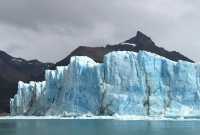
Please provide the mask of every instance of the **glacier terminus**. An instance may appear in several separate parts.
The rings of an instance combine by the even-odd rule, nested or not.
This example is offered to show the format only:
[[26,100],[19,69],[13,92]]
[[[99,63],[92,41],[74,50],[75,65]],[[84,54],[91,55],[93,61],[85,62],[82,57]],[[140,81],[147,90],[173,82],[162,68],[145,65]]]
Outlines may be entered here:
[[64,116],[71,115],[76,116],[84,114],[101,115],[105,116],[120,115],[158,116],[200,116],[200,63],[192,63],[180,60],[177,62],[172,61],[161,56],[145,51],[139,51],[138,53],[126,51],[115,51],[105,55],[104,58],[103,63],[97,63],[90,58],[85,56],[73,56],[68,66],[57,67],[56,70],[46,70],[45,75],[45,81],[41,82],[36,82],[24,83],[20,81],[18,84],[18,92],[10,101],[10,107],[11,115],[15,116],[19,115],[32,116],[32,115],[41,116],[57,115]]

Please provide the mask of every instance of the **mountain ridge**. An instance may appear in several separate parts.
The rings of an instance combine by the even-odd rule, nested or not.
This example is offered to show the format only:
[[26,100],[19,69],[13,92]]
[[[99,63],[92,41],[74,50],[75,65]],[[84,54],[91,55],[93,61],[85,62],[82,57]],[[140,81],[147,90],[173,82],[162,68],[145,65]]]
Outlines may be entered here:
[[174,61],[183,60],[191,62],[193,62],[192,60],[186,57],[178,52],[172,51],[171,52],[157,46],[156,45],[151,39],[151,38],[142,33],[143,32],[138,31],[136,35],[132,38],[123,42],[113,45],[107,45],[104,47],[94,47],[80,46],[74,50],[66,57],[55,64],[51,63],[44,63],[37,60],[32,60],[28,61],[24,59],[20,58],[17,58],[13,57],[2,51],[0,51],[0,93],[1,91],[0,98],[0,113],[9,112],[9,101],[10,97],[14,96],[16,93],[18,82],[19,81],[29,82],[30,80],[35,81],[40,81],[44,80],[44,71],[47,69],[55,69],[56,66],[63,66],[69,64],[71,56],[87,56],[91,58],[95,61],[101,63],[103,60],[103,56],[108,53],[114,51],[132,51],[137,52],[141,50],[152,52],[172,60]]
[[17,85],[18,81],[20,80],[26,82],[30,81],[31,80],[40,81],[44,79],[44,71],[52,66],[52,64],[50,63],[44,63],[37,60],[31,60],[27,61],[27,60],[21,58],[17,58],[13,57],[5,52],[1,51],[0,52],[0,88],[1,92],[0,97],[0,112],[9,112],[9,98],[16,93]]
[[[143,33],[139,31],[138,31],[135,37],[130,38],[129,40],[124,40],[126,41],[113,45],[107,45],[104,47],[95,47],[81,46],[77,48],[68,55],[67,57],[56,63],[56,66],[60,66],[64,65],[69,64],[71,56],[87,56],[91,58],[97,62],[102,62],[103,60],[103,56],[108,53],[114,51],[132,51],[137,52],[141,50],[143,50],[155,53],[156,54],[163,56],[169,59],[174,61],[183,60],[190,62],[194,62],[194,61],[186,57],[180,53],[175,51],[168,51],[161,47],[156,46],[156,44],[152,41],[150,37],[147,36]],[[134,45],[135,43],[135,47]]]

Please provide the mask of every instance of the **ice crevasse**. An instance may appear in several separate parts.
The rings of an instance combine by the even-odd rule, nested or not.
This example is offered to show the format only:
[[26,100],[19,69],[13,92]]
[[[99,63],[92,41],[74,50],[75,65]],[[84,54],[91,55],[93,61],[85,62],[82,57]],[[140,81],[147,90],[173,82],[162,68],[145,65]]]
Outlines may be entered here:
[[64,115],[68,114],[79,115],[89,113],[95,115],[133,115],[156,116],[200,116],[200,64],[183,61],[174,62],[158,55],[149,52],[143,51],[138,52],[138,53],[126,51],[115,51],[105,55],[103,63],[97,63],[88,57],[84,56],[76,56],[72,57],[68,66],[57,67],[56,70],[45,70],[45,82],[36,82],[24,83],[20,81],[18,85],[18,92],[10,101],[10,107],[11,115]]

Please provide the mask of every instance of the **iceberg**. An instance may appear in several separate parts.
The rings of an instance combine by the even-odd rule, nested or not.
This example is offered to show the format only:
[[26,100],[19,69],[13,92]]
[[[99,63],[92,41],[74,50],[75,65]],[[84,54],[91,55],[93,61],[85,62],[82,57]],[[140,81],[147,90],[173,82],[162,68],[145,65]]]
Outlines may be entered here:
[[144,51],[139,51],[138,53],[126,51],[114,51],[104,56],[103,63],[97,63],[90,58],[85,56],[75,56],[71,58],[69,65],[56,68],[56,70],[46,70],[45,75],[45,81],[41,82],[36,82],[24,83],[20,81],[18,85],[18,92],[10,101],[10,107],[11,115],[16,116],[20,115],[30,116],[34,115],[39,116],[77,116],[89,114],[95,116],[150,116],[167,117],[184,116],[182,117],[200,116],[200,64],[183,61],[175,62],[158,55]]

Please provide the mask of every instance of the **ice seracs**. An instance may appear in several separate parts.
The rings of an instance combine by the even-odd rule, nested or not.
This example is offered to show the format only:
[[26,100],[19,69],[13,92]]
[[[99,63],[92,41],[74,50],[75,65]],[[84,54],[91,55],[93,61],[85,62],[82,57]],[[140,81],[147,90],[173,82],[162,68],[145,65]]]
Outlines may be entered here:
[[27,84],[19,81],[18,92],[10,102],[11,112],[12,115],[59,115],[63,116],[68,115],[80,115],[84,114],[101,115],[131,115],[154,116],[200,116],[200,64],[181,61],[175,62],[155,54],[143,51],[137,53],[125,51],[115,51],[104,56],[104,63],[97,63],[85,56],[78,56],[72,57],[69,66],[57,67],[57,70],[47,70],[45,74],[45,82],[31,82]]

